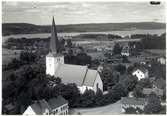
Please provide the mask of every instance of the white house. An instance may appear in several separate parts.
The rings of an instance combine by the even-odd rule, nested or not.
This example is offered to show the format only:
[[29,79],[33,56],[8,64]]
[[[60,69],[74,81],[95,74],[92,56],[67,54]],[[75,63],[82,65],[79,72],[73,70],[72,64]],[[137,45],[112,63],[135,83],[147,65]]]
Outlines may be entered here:
[[165,57],[159,57],[158,59],[157,57],[157,61],[161,64],[165,64],[164,65],[166,64],[166,60]]
[[136,68],[132,73],[132,75],[137,77],[139,81],[140,80],[144,78],[148,78],[148,70],[143,67],[138,67],[140,68]]
[[45,100],[38,100],[40,101],[35,101],[37,102],[33,104],[28,107],[23,114],[24,115],[49,115],[50,108],[48,104]]
[[57,98],[53,98],[48,101],[48,102],[44,100],[35,101],[37,102],[33,104],[28,107],[23,114],[24,115],[66,115],[68,114],[68,110],[69,106],[68,105],[68,101],[63,98],[64,97],[58,96]]
[[124,46],[121,52],[121,55],[124,56],[130,56],[130,50],[129,46],[125,46],[125,48]]
[[142,94],[143,92],[143,94],[148,96],[152,93],[155,93],[157,96],[162,97],[163,95],[163,89],[155,88],[143,88]]
[[54,22],[54,18],[53,17],[52,30],[50,44],[50,51],[48,55],[46,57],[46,74],[48,74],[57,77],[61,78],[62,83],[66,84],[71,83],[75,83],[79,89],[81,93],[85,93],[83,92],[87,89],[92,89],[95,93],[97,90],[97,88],[101,89],[102,92],[103,90],[103,84],[99,74],[97,70],[92,70],[90,68],[89,70],[87,66],[75,65],[68,64],[64,64],[64,56],[59,50],[59,42],[56,31],[56,27]]

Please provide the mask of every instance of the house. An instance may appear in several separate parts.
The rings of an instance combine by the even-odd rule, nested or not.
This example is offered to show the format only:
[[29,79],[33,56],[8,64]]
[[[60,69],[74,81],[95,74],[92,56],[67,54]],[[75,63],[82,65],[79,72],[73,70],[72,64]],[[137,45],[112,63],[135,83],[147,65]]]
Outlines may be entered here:
[[68,110],[69,106],[68,105],[68,101],[63,98],[64,97],[58,96],[57,98],[53,98],[48,101],[48,103],[51,109],[51,113],[49,114],[58,115],[67,115],[68,114]]
[[60,77],[62,82],[62,83],[66,84],[71,83],[75,83],[79,89],[81,93],[85,93],[83,92],[87,89],[90,89],[96,92],[98,88],[102,91],[103,91],[103,84],[100,76],[97,70],[93,70],[88,68],[87,66],[75,65],[68,64],[64,64],[64,56],[59,49],[60,44],[57,36],[56,28],[54,20],[54,18],[53,17],[52,28],[50,43],[50,51],[46,57],[46,74],[48,74],[55,77]]
[[164,56],[162,57],[157,58],[157,62],[161,63],[159,64],[164,64],[165,65],[166,64],[166,60]]
[[143,88],[143,89],[142,93],[147,96],[148,96],[152,93],[155,93],[157,96],[162,97],[163,95],[163,90],[158,88]]
[[143,98],[129,97],[122,97],[121,100],[121,108],[122,112],[125,112],[126,109],[132,107],[136,109],[137,108],[138,108],[142,110],[144,110],[145,105],[147,105],[147,99]]
[[124,46],[121,52],[121,55],[124,56],[130,56],[130,50],[129,46]]
[[37,101],[33,104],[28,107],[23,114],[24,115],[49,115],[50,108],[48,104],[45,100],[41,100]]
[[53,98],[48,101],[48,102],[44,100],[39,100],[37,101],[33,104],[28,107],[23,114],[24,115],[56,115],[54,114],[59,115],[64,115],[68,114],[68,101],[66,101],[63,97],[59,96],[57,98]]
[[139,81],[140,80],[146,78],[148,78],[148,70],[146,68],[142,67],[137,67],[139,68],[135,68],[132,73],[132,75],[137,77]]

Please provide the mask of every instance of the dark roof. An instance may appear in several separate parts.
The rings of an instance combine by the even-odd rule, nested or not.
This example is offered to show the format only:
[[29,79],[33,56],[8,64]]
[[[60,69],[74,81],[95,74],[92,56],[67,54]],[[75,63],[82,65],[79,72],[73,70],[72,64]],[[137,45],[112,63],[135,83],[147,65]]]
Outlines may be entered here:
[[129,97],[122,97],[121,102],[123,104],[136,105],[145,105],[147,101],[147,100],[143,98]]
[[50,108],[48,104],[45,100],[40,100],[30,106],[37,115],[43,115],[43,113],[44,113],[46,109],[50,110]]
[[157,88],[163,89],[161,88],[165,87],[165,80],[162,78],[158,78],[160,79],[156,79],[153,83],[156,87],[157,85]]
[[63,98],[64,97],[59,96],[55,98],[49,99],[48,103],[51,109],[54,109],[58,107],[68,103],[68,101]]
[[133,72],[139,69],[140,70],[144,73],[148,72],[148,70],[144,67],[141,66],[139,67],[134,68],[134,71]]
[[49,52],[47,55],[47,57],[53,57],[64,56],[62,54],[58,53]]
[[151,95],[149,94],[154,93],[159,96],[163,96],[163,90],[161,89],[155,88],[151,89],[153,88],[143,88],[143,94],[147,95]]
[[50,45],[50,51],[54,53],[58,53],[59,52],[58,48],[59,50],[59,41],[57,36],[57,32],[55,24],[54,17],[53,18],[51,30],[51,34]]

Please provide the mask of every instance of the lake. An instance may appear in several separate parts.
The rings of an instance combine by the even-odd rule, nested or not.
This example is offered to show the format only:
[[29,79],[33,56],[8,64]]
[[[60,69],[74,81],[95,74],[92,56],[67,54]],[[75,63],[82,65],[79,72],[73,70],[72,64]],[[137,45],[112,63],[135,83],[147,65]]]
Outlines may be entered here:
[[[164,29],[160,29],[148,30],[144,30],[136,29],[136,30],[120,31],[113,31],[97,32],[79,32],[63,33],[58,33],[58,36],[62,37],[75,36],[79,35],[80,34],[114,34],[119,35],[124,37],[125,36],[133,34],[155,34],[159,35],[167,31]],[[3,36],[2,39],[3,39],[2,42],[4,42],[9,38],[19,38],[17,39],[25,37],[26,38],[46,38],[50,37],[50,33],[41,33],[39,34],[19,34],[15,35]]]

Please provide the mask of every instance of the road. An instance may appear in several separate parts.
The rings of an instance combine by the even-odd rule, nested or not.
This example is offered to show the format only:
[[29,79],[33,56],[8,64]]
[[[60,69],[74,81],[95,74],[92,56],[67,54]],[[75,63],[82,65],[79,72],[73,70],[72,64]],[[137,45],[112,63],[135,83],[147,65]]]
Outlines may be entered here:
[[79,111],[81,115],[117,115],[122,114],[121,109],[121,105],[119,100],[117,103],[116,101],[116,103],[101,107],[93,108],[79,108],[71,109],[71,114],[73,115],[77,115]]

